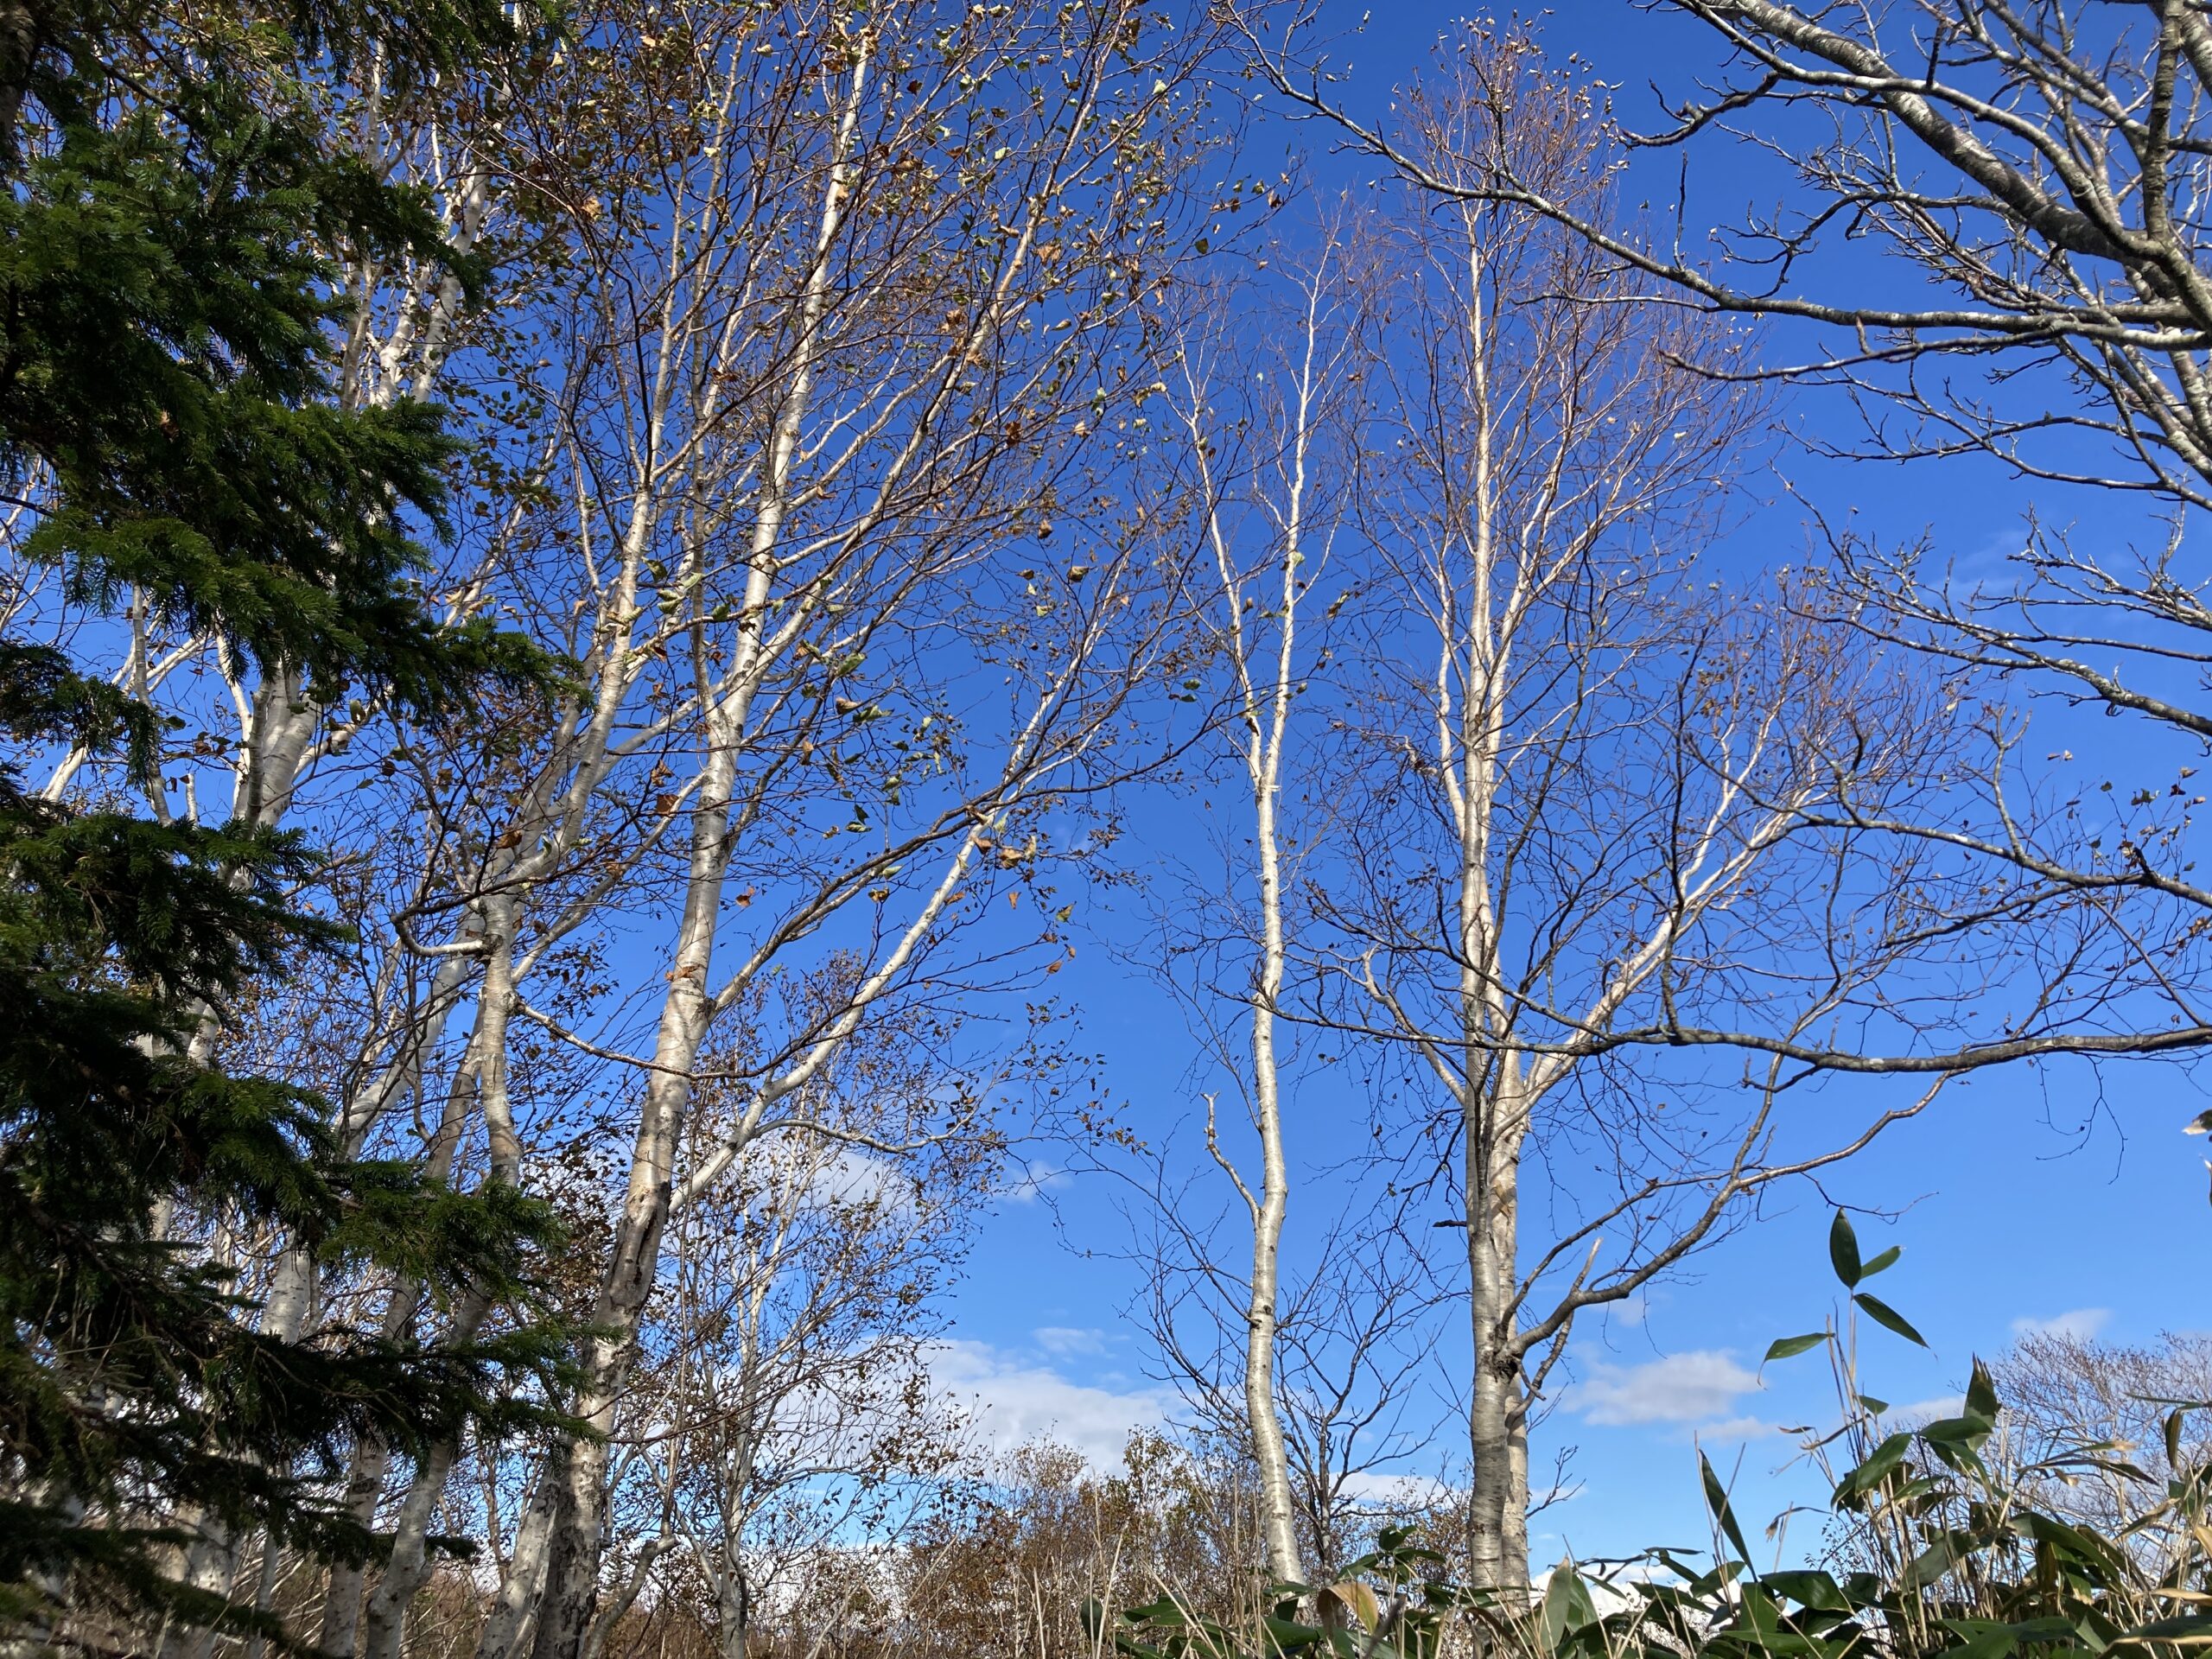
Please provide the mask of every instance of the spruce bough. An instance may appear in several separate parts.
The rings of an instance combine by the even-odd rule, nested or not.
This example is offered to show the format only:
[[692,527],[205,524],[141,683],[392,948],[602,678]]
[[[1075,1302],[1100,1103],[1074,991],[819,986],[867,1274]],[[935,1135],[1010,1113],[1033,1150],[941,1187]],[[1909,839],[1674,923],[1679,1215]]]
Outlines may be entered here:
[[[405,1455],[472,1424],[494,1434],[543,1415],[548,1387],[516,1390],[517,1371],[558,1379],[558,1333],[519,1319],[501,1338],[430,1352],[328,1324],[296,1343],[257,1332],[251,1302],[194,1240],[202,1221],[281,1240],[334,1268],[384,1262],[446,1291],[516,1300],[550,1228],[543,1209],[505,1189],[467,1197],[429,1184],[410,1167],[345,1157],[326,1101],[281,1077],[236,1075],[195,1056],[249,986],[341,943],[343,931],[302,906],[318,861],[300,836],[244,823],[200,826],[33,793],[24,774],[41,757],[75,748],[144,791],[154,784],[163,721],[61,648],[15,631],[0,645],[0,1634],[56,1646],[132,1647],[165,1624],[284,1637],[270,1618],[181,1579],[181,1520],[329,1559],[368,1557],[377,1542],[340,1504],[344,1459],[365,1436]],[[546,669],[528,646],[480,623],[447,626],[423,603],[415,524],[442,529],[442,480],[456,442],[434,404],[347,409],[334,396],[331,247],[439,252],[439,227],[424,204],[328,143],[305,88],[271,63],[337,64],[373,48],[391,76],[465,73],[483,53],[518,44],[496,4],[305,5],[262,18],[86,0],[0,1],[0,487],[27,527],[18,551],[77,620],[115,618],[128,603],[327,704],[363,688],[405,716],[460,713],[489,685],[526,690]]]

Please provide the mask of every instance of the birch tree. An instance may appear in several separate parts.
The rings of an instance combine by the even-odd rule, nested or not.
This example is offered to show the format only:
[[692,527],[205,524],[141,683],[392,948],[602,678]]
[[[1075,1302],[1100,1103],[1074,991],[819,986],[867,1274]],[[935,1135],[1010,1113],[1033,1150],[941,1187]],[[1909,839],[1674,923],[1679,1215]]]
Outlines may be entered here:
[[[1357,257],[1342,227],[1325,224],[1286,279],[1281,305],[1254,308],[1267,320],[1249,332],[1220,324],[1185,326],[1169,400],[1213,584],[1201,634],[1221,673],[1218,713],[1222,746],[1242,794],[1240,821],[1226,849],[1237,915],[1166,946],[1171,959],[1207,942],[1199,1000],[1218,988],[1219,976],[1249,973],[1230,1030],[1215,1028],[1257,1145],[1256,1172],[1240,1167],[1236,1143],[1224,1140],[1213,1095],[1205,1101],[1205,1149],[1249,1222],[1249,1268],[1242,1279],[1242,1422],[1254,1459],[1268,1569],[1278,1581],[1306,1582],[1296,1502],[1279,1400],[1282,1381],[1276,1350],[1282,1291],[1282,1248],[1294,1179],[1284,1122],[1285,1065],[1277,1034],[1287,971],[1288,887],[1299,860],[1285,791],[1296,785],[1293,724],[1313,673],[1326,661],[1300,632],[1300,610],[1326,569],[1342,503],[1353,406],[1362,387],[1356,289],[1344,270]],[[1198,308],[1217,319],[1246,310],[1250,302],[1221,293]],[[1192,909],[1182,910],[1179,931],[1188,934]],[[1223,907],[1198,902],[1198,917]]]
[[[510,422],[511,436],[478,455],[469,567],[448,603],[522,622],[575,665],[550,715],[523,703],[377,742],[365,707],[312,722],[298,772],[409,801],[414,821],[365,808],[358,867],[365,977],[326,1039],[350,1141],[389,1147],[488,1197],[558,1191],[604,1260],[559,1263],[576,1316],[595,1330],[574,1410],[595,1430],[516,1469],[496,1446],[445,1442],[410,1468],[364,1441],[347,1484],[358,1515],[392,1535],[381,1564],[330,1572],[319,1640],[327,1653],[400,1653],[461,1472],[519,1482],[520,1514],[493,1505],[483,1526],[503,1575],[481,1650],[578,1653],[594,1643],[611,1490],[607,1433],[619,1425],[670,1221],[714,1198],[767,1141],[836,1139],[813,1107],[836,1058],[884,1008],[963,1006],[1058,965],[1052,865],[1088,852],[1092,798],[1137,760],[1121,711],[1148,675],[1176,602],[1173,576],[1119,522],[1116,469],[1145,431],[1147,315],[1189,242],[1182,190],[1189,65],[1205,48],[1133,5],[871,13],[849,5],[704,5],[594,11],[497,112],[446,109],[386,156],[457,169],[454,197],[527,251],[502,308],[466,334],[448,327],[448,282],[366,270],[349,360],[367,388],[439,383]],[[487,1293],[437,1300],[404,1276],[321,1300],[397,1341],[454,1348],[513,1332],[514,1313]],[[1035,919],[998,922],[965,957],[942,947],[1006,898]],[[713,1139],[685,1139],[702,1081],[728,1105]],[[209,1582],[236,1572],[236,1543],[214,1540]]]
[[[969,1081],[933,1064],[944,1033],[906,1017],[866,1027],[809,1090],[808,1112],[823,1133],[753,1142],[723,1184],[677,1216],[670,1249],[674,1265],[644,1340],[653,1354],[650,1374],[626,1404],[617,1451],[630,1465],[626,1532],[638,1540],[618,1588],[600,1612],[594,1650],[649,1585],[662,1597],[698,1586],[710,1607],[720,1653],[741,1659],[807,1594],[806,1580],[854,1535],[889,1541],[964,1452],[960,1423],[931,1382],[925,1359],[944,1320],[944,1298],[1004,1164],[1003,1145],[976,1102],[962,1099]],[[719,1144],[731,1103],[712,1086],[702,1090],[686,1137],[696,1144]]]
[[[1201,1093],[1202,1155],[1168,1143],[1113,1170],[1135,1182],[1133,1257],[1148,1282],[1141,1306],[1164,1364],[1205,1433],[1250,1449],[1265,1571],[1273,1580],[1325,1585],[1390,1514],[1408,1460],[1425,1461],[1437,1424],[1432,1332],[1439,1287],[1404,1228],[1409,1199],[1385,1192],[1358,1114],[1344,1112],[1326,1040],[1312,1029],[1311,953],[1298,942],[1306,885],[1328,879],[1334,823],[1321,760],[1344,704],[1338,645],[1358,608],[1366,569],[1350,530],[1376,380],[1374,326],[1385,279],[1369,204],[1350,198],[1245,250],[1236,283],[1193,296],[1171,378],[1175,478],[1211,563],[1211,601],[1198,619],[1205,674],[1185,683],[1213,721],[1217,763],[1185,785],[1203,798],[1204,852],[1158,893],[1154,968],[1184,1010],[1200,1050]],[[1231,205],[1278,206],[1296,187],[1259,181],[1231,187]],[[1318,1109],[1293,1113],[1301,1090],[1316,1095]]]
[[[2212,40],[2196,8],[1941,0],[1849,10],[1752,0],[1669,0],[1666,7],[1716,52],[1715,79],[1692,92],[1664,88],[1654,130],[1623,136],[1688,184],[1719,147],[1740,143],[1782,162],[1791,181],[1772,209],[1703,226],[1620,223],[1471,128],[1446,158],[1335,107],[1313,67],[1247,34],[1273,83],[1433,200],[1492,204],[1538,215],[1584,241],[1604,263],[1688,308],[1770,323],[1772,350],[1726,372],[1830,394],[1848,423],[1814,446],[1838,460],[1948,466],[1978,461],[2019,485],[2019,540],[1993,581],[1904,530],[1869,537],[1811,502],[1828,560],[1799,607],[1925,655],[1974,729],[1975,758],[1923,811],[1831,810],[1826,819],[1896,836],[1948,866],[1961,931],[1978,944],[1953,969],[1986,993],[1929,1006],[1859,1046],[1767,1039],[1796,1062],[1852,1073],[1937,1076],[2043,1057],[2189,1056],[2206,1043],[2201,926],[2208,895],[2193,877],[2206,614],[2190,550],[2207,495],[2205,130]],[[2085,709],[2132,723],[2159,757],[2131,771],[2075,761],[2065,711]],[[1732,1035],[1671,1017],[1620,1039],[1725,1044]],[[2037,699],[2056,733],[2031,737],[2018,696]]]
[[[1755,399],[1713,388],[1737,346],[1727,334],[1677,320],[1538,215],[1465,204],[1441,213],[1417,195],[1395,209],[1395,275],[1374,357],[1389,382],[1363,501],[1377,591],[1359,655],[1373,671],[1343,720],[1338,771],[1323,785],[1340,812],[1338,852],[1310,881],[1319,978],[1313,1017],[1403,1058],[1405,1088],[1439,1102],[1427,1133],[1459,1205],[1473,1372],[1467,1385],[1472,1579],[1510,1593],[1526,1585],[1529,1427],[1584,1311],[1617,1303],[1726,1232],[1760,1190],[1839,1160],[1921,1102],[1872,1108],[1849,1130],[1812,1133],[1780,1111],[1786,1071],[1704,1070],[1614,1042],[1616,1027],[1698,1007],[1716,1027],[1783,1039],[1848,1018],[1853,998],[1909,961],[1927,925],[1910,861],[1873,866],[1859,843],[1806,827],[1824,803],[1893,798],[1933,775],[1942,741],[1911,691],[1834,632],[1795,619],[1782,588],[1713,598],[1699,561],[1761,415]],[[1408,143],[1427,156],[1464,154],[1473,131],[1603,213],[1603,138],[1587,100],[1539,67],[1525,40],[1486,35],[1409,103]],[[1553,1233],[1532,1238],[1524,1222],[1535,1193]]]
[[[550,458],[534,488],[527,601],[569,639],[584,692],[531,740],[497,792],[459,779],[440,811],[453,889],[407,923],[415,950],[467,961],[476,1025],[458,1068],[496,1179],[528,1168],[508,1073],[519,1023],[602,1064],[612,1095],[629,1095],[627,1170],[614,1179],[576,1413],[595,1434],[556,1444],[534,1474],[480,1652],[577,1653],[594,1628],[607,1515],[607,1452],[671,1220],[714,1191],[764,1135],[812,1133],[808,1089],[886,1000],[975,990],[931,950],[995,892],[1038,903],[1043,868],[1082,844],[1046,816],[1102,784],[1126,695],[1144,678],[1165,601],[1150,567],[1097,512],[1113,443],[1135,441],[1142,308],[1182,247],[1174,147],[1182,73],[1135,8],[875,15],[826,6],[668,8],[608,16],[536,87],[502,164],[571,226],[565,302],[535,312]],[[791,1016],[715,1079],[742,1099],[718,1142],[683,1150],[683,1131],[710,1034],[821,950],[856,964],[830,1002],[768,1002]],[[660,940],[651,996],[617,988],[573,1023],[533,1001],[531,976],[615,914]],[[390,1651],[423,1563],[419,1541],[445,1471],[428,1471],[401,1504],[401,1541],[366,1610],[370,1652]]]

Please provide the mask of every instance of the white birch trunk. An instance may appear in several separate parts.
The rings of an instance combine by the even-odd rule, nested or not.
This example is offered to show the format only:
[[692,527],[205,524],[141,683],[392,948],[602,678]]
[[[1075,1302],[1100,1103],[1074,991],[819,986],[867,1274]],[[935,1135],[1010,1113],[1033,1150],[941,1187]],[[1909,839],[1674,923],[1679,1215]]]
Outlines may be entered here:
[[[763,468],[728,699],[704,713],[709,748],[690,821],[691,840],[684,899],[623,1205],[591,1318],[594,1332],[582,1358],[585,1381],[573,1412],[601,1436],[607,1433],[658,1267],[660,1241],[672,1204],[675,1158],[698,1054],[715,1011],[711,972],[728,861],[729,804],[754,696],[765,671],[764,643],[791,474],[810,401],[828,291],[830,255],[849,209],[848,156],[865,89],[869,62],[864,54],[855,64],[829,170],[816,244],[794,334],[790,383],[780,404]],[[602,1439],[568,1441],[557,1465],[550,1465],[519,1532],[508,1582],[479,1641],[479,1659],[518,1655],[525,1627],[541,1659],[578,1659],[593,1618],[601,1551],[607,1464]]]
[[1279,470],[1279,494],[1265,501],[1260,516],[1268,527],[1266,556],[1249,571],[1240,565],[1235,535],[1224,518],[1225,481],[1216,475],[1207,389],[1185,357],[1189,405],[1181,416],[1205,499],[1205,529],[1220,588],[1223,640],[1233,682],[1234,741],[1249,795],[1258,936],[1249,1001],[1248,1092],[1260,1148],[1260,1178],[1256,1194],[1221,1147],[1209,1113],[1208,1147],[1247,1206],[1252,1233],[1243,1358],[1242,1404],[1257,1479],[1262,1533],[1268,1573],[1277,1580],[1302,1583],[1307,1579],[1280,1400],[1279,1334],[1282,1246],[1291,1195],[1277,1028],[1287,967],[1282,795],[1293,709],[1301,690],[1297,611],[1316,574],[1308,568],[1310,467],[1322,413],[1345,369],[1340,349],[1324,341],[1340,298],[1338,250],[1331,245],[1307,275],[1300,335],[1286,352],[1287,398],[1272,415],[1281,449],[1269,459]]

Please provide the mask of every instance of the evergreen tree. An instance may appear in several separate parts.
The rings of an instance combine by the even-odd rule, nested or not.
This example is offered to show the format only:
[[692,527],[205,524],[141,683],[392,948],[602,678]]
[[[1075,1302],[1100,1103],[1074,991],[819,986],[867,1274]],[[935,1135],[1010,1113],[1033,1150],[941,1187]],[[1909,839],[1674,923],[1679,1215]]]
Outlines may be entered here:
[[[238,1076],[194,1058],[194,1039],[254,980],[341,936],[293,900],[316,861],[296,836],[244,825],[191,826],[38,798],[22,777],[34,756],[72,746],[151,781],[161,719],[55,646],[0,633],[0,1630],[46,1645],[126,1646],[157,1622],[241,1630],[267,1623],[179,1580],[180,1515],[294,1549],[361,1559],[373,1544],[336,1502],[334,1478],[357,1436],[406,1452],[493,1413],[514,1365],[550,1363],[542,1340],[421,1353],[340,1328],[288,1344],[255,1331],[252,1306],[170,1217],[264,1229],[333,1262],[383,1262],[502,1297],[515,1294],[542,1217],[511,1193],[467,1198],[431,1189],[405,1168],[341,1158],[322,1101],[279,1077]],[[0,0],[0,488],[32,523],[22,556],[54,570],[72,614],[97,622],[130,601],[329,702],[365,685],[413,716],[453,715],[490,682],[527,683],[542,671],[526,648],[482,626],[442,627],[421,600],[410,522],[437,526],[453,438],[433,405],[346,410],[334,401],[329,247],[430,248],[439,232],[426,207],[327,142],[304,86],[281,67],[379,50],[387,74],[453,73],[512,37],[490,0],[371,6],[309,0],[282,16],[198,17],[136,0]]]

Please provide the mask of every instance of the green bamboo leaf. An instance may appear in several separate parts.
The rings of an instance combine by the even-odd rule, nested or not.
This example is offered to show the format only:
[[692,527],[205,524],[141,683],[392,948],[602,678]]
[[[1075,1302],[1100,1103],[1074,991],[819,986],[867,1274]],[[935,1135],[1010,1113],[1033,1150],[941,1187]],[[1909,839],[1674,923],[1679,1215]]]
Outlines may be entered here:
[[1923,1590],[1938,1582],[1951,1571],[1958,1558],[1954,1541],[1947,1535],[1940,1536],[1908,1564],[1901,1580],[1904,1589],[1914,1592]]
[[2018,1641],[2044,1643],[2063,1642],[2079,1636],[2080,1632],[2074,1621],[2062,1617],[2051,1616],[2018,1621],[1999,1626]]
[[1771,1592],[1796,1602],[1808,1610],[1849,1612],[1850,1605],[1830,1573],[1821,1570],[1785,1570],[1765,1575],[1760,1582]]
[[1557,1654],[1573,1634],[1597,1623],[1598,1614],[1586,1586],[1569,1563],[1562,1562],[1550,1574],[1540,1611],[1538,1636],[1541,1651]]
[[2212,1614],[2183,1614],[2161,1619],[2139,1626],[2126,1633],[2126,1640],[2139,1639],[2190,1642],[2193,1644],[2212,1640]]
[[1699,1454],[1702,1480],[1708,1503],[1726,1539],[1737,1551],[1738,1559],[1747,1563],[1751,1560],[1751,1553],[1732,1510],[1726,1490],[1701,1449]]
[[1918,1345],[1925,1348],[1929,1346],[1923,1337],[1904,1317],[1881,1300],[1867,1294],[1855,1292],[1853,1300],[1876,1322]]
[[1993,1420],[1978,1414],[1969,1412],[1960,1416],[1933,1421],[1925,1425],[1920,1432],[1923,1440],[1934,1444],[1973,1446],[1987,1438],[1993,1429]]
[[1893,1266],[1901,1256],[1902,1246],[1894,1244],[1863,1264],[1860,1274],[1860,1279],[1872,1276]]
[[2077,1466],[2092,1468],[2118,1475],[2127,1479],[2148,1484],[2153,1483],[2155,1478],[2139,1465],[2122,1458],[2108,1458],[2088,1457],[2079,1459]]
[[1837,1486],[1833,1501],[1840,1506],[1849,1507],[1859,1496],[1875,1490],[1899,1466],[1911,1445],[1911,1435],[1900,1432],[1886,1438],[1863,1462],[1847,1472]]
[[2005,1625],[1999,1624],[1978,1630],[1960,1646],[1942,1650],[1936,1659],[2001,1659],[2016,1651],[2019,1644],[2018,1636]]
[[2001,1407],[1993,1378],[1984,1363],[1977,1357],[1973,1362],[1971,1376],[1967,1395],[1967,1407],[1969,1413],[1993,1421],[1999,1415]]
[[1839,1209],[1833,1220],[1829,1239],[1829,1250],[1834,1268],[1841,1282],[1848,1288],[1855,1287],[1864,1274],[1855,1232],[1844,1211]]
[[1780,1339],[1773,1343],[1766,1352],[1764,1363],[1792,1357],[1807,1351],[1826,1342],[1828,1338],[1827,1332],[1817,1332]]

